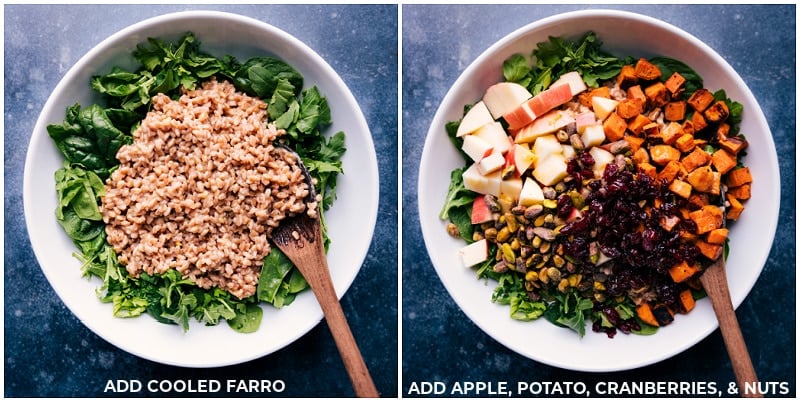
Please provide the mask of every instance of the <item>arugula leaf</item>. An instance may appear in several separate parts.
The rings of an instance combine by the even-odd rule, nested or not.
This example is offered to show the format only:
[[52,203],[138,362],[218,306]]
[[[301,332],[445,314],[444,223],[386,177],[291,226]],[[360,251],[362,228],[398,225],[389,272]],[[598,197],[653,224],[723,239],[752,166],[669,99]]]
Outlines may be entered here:
[[601,50],[602,43],[597,38],[594,32],[589,31],[576,41],[572,41],[557,37],[549,37],[548,41],[539,43],[532,53],[535,63],[528,73],[523,75],[527,64],[523,55],[515,54],[505,61],[503,67],[505,79],[525,85],[534,96],[549,87],[552,82],[566,72],[577,71],[582,77],[587,86],[597,88],[600,81],[610,79],[619,73],[624,61]]
[[508,272],[499,276],[498,285],[493,292],[492,297],[492,302],[510,306],[510,317],[515,320],[526,321],[537,319],[543,315],[547,308],[546,304],[542,301],[534,301],[529,298],[525,290],[523,276],[516,272]]
[[552,302],[547,305],[547,309],[544,314],[545,318],[555,325],[568,328],[578,333],[580,337],[585,336],[586,324],[586,320],[593,306],[591,299],[581,298],[576,290],[569,290],[566,294],[559,292],[556,293]]
[[531,78],[530,74],[531,69],[527,61],[523,55],[519,54],[514,54],[503,62],[503,74],[506,81],[514,82],[526,87],[530,84]]

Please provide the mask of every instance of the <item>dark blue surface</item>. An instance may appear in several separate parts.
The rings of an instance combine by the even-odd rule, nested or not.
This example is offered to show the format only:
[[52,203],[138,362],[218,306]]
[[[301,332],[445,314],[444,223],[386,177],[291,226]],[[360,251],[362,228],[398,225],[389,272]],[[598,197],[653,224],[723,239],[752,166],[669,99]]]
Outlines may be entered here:
[[[284,5],[194,6],[147,5],[143,6],[41,6],[5,5],[5,194],[5,298],[5,344],[5,397],[99,397],[108,379],[139,379],[198,380],[255,379],[284,380],[286,387],[279,397],[342,397],[354,395],[328,328],[323,322],[300,339],[278,352],[244,364],[224,368],[202,369],[177,368],[146,361],[119,350],[93,334],[65,308],[44,277],[33,255],[23,219],[22,182],[24,159],[36,118],[53,88],[69,68],[93,46],[120,29],[144,19],[169,12],[196,9],[224,10],[260,19],[290,33],[319,53],[342,77],[361,106],[371,130],[379,158],[380,182],[380,218],[370,250],[359,275],[343,299],[343,307],[379,391],[386,397],[397,397],[397,184],[397,62],[397,6],[288,6]],[[220,396],[248,396],[242,393],[228,393],[222,390]],[[276,396],[253,392],[250,396]],[[163,396],[144,392],[139,395]]]
[[[509,350],[486,335],[462,313],[441,284],[426,253],[418,223],[417,194],[418,166],[426,134],[432,119],[446,92],[463,70],[488,47],[509,33],[535,20],[562,12],[587,8],[579,5],[450,6],[404,5],[402,12],[403,185],[402,298],[402,393],[407,395],[411,382],[442,381],[449,387],[457,381],[510,382],[515,388],[515,382],[582,381],[591,389],[598,382],[668,381],[677,382],[715,382],[727,397],[727,385],[734,380],[727,354],[718,331],[677,356],[650,366],[617,373],[580,373],[551,367],[528,359]],[[615,5],[603,8],[630,10],[661,19],[685,30],[707,43],[734,67],[751,89],[764,111],[776,143],[781,171],[781,203],[779,227],[769,258],[755,287],[737,312],[760,381],[784,382],[790,391],[782,397],[794,397],[796,392],[796,284],[795,192],[796,112],[795,6],[725,6]]]

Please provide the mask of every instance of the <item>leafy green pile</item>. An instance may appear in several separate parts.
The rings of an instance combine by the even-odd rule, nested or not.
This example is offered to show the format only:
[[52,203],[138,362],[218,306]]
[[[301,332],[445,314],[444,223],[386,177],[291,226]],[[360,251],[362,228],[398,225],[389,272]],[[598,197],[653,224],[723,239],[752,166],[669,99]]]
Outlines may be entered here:
[[599,82],[608,80],[618,75],[623,63],[630,63],[630,60],[624,60],[608,54],[601,49],[602,43],[597,38],[595,32],[587,32],[577,42],[558,37],[549,37],[548,41],[539,44],[532,54],[536,63],[531,67],[527,58],[520,54],[515,54],[503,62],[503,73],[506,80],[518,83],[528,88],[534,96],[545,89],[563,74],[572,71],[578,71],[586,84],[590,87],[598,87]]
[[[192,318],[208,325],[217,325],[223,318],[234,330],[253,333],[259,327],[262,315],[258,302],[265,302],[279,308],[291,303],[297,294],[307,287],[307,283],[285,255],[275,248],[264,259],[256,295],[241,300],[220,289],[203,290],[174,270],[154,276],[144,274],[138,279],[131,278],[107,241],[99,205],[105,190],[104,182],[118,165],[116,154],[120,147],[133,141],[132,133],[149,110],[151,98],[160,92],[177,99],[183,89],[193,89],[213,76],[231,81],[237,89],[267,102],[269,115],[277,127],[288,132],[279,141],[296,150],[316,182],[315,191],[322,196],[321,211],[329,209],[334,199],[338,173],[343,173],[341,159],[345,151],[345,133],[340,131],[327,138],[322,133],[332,122],[328,103],[315,86],[303,90],[303,76],[284,61],[271,57],[254,57],[240,64],[232,55],[219,59],[200,51],[200,44],[192,33],[188,33],[173,44],[152,38],[137,47],[132,56],[142,65],[136,71],[129,71],[116,67],[106,74],[91,78],[91,88],[104,96],[104,105],[93,104],[86,107],[76,104],[67,108],[64,122],[47,126],[48,133],[65,159],[63,167],[55,172],[58,203],[55,216],[79,250],[75,255],[83,263],[82,272],[87,277],[95,276],[103,280],[97,296],[104,302],[112,303],[114,316],[133,317],[148,313],[160,322],[178,324],[186,331]],[[326,246],[329,241],[321,213]]]

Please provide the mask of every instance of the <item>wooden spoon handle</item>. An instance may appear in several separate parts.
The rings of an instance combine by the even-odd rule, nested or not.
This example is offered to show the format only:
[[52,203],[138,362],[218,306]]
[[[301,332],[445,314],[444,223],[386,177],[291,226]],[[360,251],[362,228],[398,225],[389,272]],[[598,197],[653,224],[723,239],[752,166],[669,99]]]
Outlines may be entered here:
[[321,287],[315,287],[313,290],[321,306],[327,322],[353,386],[356,396],[363,397],[377,398],[379,395],[348,324],[340,303],[337,297],[329,274],[319,274],[327,277],[320,277],[319,282]]
[[[729,355],[733,369],[742,397],[763,398],[758,389],[758,380],[737,319],[730,295],[724,266],[719,265],[707,269],[701,278],[704,288],[710,299],[718,319],[721,333]],[[753,390],[746,390],[749,384]]]

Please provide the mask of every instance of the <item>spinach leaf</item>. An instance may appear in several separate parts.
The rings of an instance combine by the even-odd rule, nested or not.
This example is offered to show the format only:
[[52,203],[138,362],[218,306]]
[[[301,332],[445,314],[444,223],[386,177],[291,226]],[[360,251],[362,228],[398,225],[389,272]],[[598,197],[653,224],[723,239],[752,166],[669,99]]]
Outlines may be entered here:
[[236,316],[234,318],[226,320],[229,326],[236,331],[242,333],[251,333],[256,331],[260,325],[263,314],[263,310],[257,304],[239,304]]
[[65,120],[60,124],[52,124],[47,126],[48,134],[54,141],[58,149],[68,162],[80,165],[89,170],[94,172],[102,178],[108,177],[110,169],[118,163],[115,157],[118,150],[121,146],[132,142],[132,137],[117,129],[100,106],[94,105],[82,109],[78,103],[67,108]]
[[440,219],[444,220],[449,218],[452,210],[463,207],[469,207],[471,211],[471,206],[477,194],[464,186],[463,177],[463,173],[467,167],[465,167],[452,170],[450,177],[451,179],[444,205],[439,215]]
[[660,69],[662,75],[661,77],[662,81],[666,81],[673,73],[677,72],[686,79],[684,86],[684,91],[681,96],[682,98],[687,99],[697,90],[703,87],[703,80],[693,69],[681,61],[666,57],[654,57],[648,60]]
[[281,297],[281,288],[285,279],[288,277],[294,266],[287,256],[277,248],[273,248],[265,258],[261,268],[261,274],[258,280],[258,286],[256,290],[258,300],[273,304],[278,303],[277,307],[283,304]]

